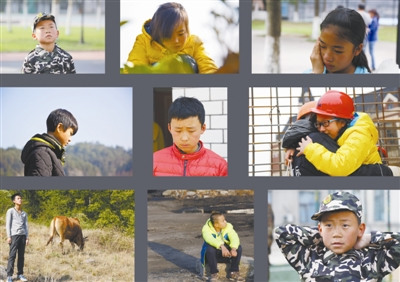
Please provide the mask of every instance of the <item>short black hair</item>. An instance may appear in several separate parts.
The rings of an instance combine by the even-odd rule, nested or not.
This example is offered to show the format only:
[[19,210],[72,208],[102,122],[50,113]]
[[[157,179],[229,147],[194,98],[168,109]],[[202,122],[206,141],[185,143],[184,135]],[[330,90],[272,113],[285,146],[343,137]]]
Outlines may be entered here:
[[179,120],[185,119],[191,117],[198,117],[199,120],[202,126],[205,120],[205,112],[203,104],[199,100],[195,98],[189,97],[180,97],[173,101],[168,111],[168,123],[170,123],[171,119],[175,118]]
[[53,111],[49,114],[49,115],[46,122],[48,132],[54,132],[60,122],[63,126],[65,131],[69,128],[73,128],[73,135],[77,134],[78,129],[78,125],[77,121],[73,115],[68,111],[64,109],[57,109]]
[[210,216],[210,220],[213,225],[214,225],[214,224],[219,217],[225,215],[222,212],[218,211],[212,211],[211,215]]
[[18,192],[16,193],[15,193],[11,196],[11,200],[14,201],[15,199],[15,197],[20,196],[22,199],[22,195]]

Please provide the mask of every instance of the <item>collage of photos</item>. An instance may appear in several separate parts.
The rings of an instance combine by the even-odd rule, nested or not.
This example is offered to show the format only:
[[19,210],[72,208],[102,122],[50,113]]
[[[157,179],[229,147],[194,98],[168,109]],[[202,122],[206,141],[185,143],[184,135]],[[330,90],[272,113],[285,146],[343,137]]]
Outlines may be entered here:
[[29,281],[108,281],[268,282],[371,281],[400,282],[400,0],[182,0],[170,2],[163,0],[24,0],[16,1],[0,1],[1,58],[0,63],[0,282]]

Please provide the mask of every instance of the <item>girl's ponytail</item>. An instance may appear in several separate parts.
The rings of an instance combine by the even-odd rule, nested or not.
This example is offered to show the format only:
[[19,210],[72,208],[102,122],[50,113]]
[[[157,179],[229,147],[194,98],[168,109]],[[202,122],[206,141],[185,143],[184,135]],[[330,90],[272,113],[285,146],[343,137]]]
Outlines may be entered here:
[[359,55],[354,57],[352,61],[353,65],[357,67],[357,66],[364,67],[368,70],[369,73],[371,73],[371,71],[369,67],[368,60],[363,50],[362,49]]

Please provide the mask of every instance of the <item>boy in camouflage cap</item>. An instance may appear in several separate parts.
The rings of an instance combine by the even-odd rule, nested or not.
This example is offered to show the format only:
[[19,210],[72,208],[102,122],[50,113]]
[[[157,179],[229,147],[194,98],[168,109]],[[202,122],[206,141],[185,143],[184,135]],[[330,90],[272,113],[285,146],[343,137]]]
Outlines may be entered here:
[[42,74],[46,73],[57,74],[67,74],[76,73],[72,56],[60,47],[55,43],[59,35],[54,15],[44,13],[40,13],[35,17],[32,29],[32,38],[38,41],[38,44],[35,49],[30,52],[23,63],[22,72],[26,74]]
[[327,196],[321,204],[318,212],[313,215],[312,219],[320,221],[317,227],[306,227],[289,224],[275,229],[275,238],[279,247],[291,266],[299,273],[302,281],[381,281],[383,277],[396,269],[400,264],[400,233],[386,232],[371,232],[371,234],[365,234],[365,224],[361,223],[362,215],[362,205],[358,198],[349,192],[336,192]]

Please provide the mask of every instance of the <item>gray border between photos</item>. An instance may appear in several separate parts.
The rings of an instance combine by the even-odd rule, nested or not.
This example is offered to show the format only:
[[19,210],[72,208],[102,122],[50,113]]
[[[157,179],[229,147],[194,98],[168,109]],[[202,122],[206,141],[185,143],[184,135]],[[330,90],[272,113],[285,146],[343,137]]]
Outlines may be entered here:
[[[400,76],[395,74],[353,75],[340,75],[330,76],[306,74],[251,74],[251,11],[252,5],[250,0],[240,0],[240,74],[204,75],[119,75],[119,47],[120,37],[119,28],[120,12],[118,0],[106,0],[106,74],[85,74],[73,76],[35,76],[24,76],[12,74],[1,74],[1,87],[72,87],[131,87],[133,92],[133,177],[83,177],[51,178],[0,177],[0,189],[88,189],[98,190],[111,189],[134,189],[136,202],[135,267],[135,281],[147,281],[147,189],[253,189],[255,193],[254,201],[255,213],[254,223],[255,263],[255,281],[267,281],[266,265],[267,257],[267,229],[266,225],[267,205],[267,189],[274,189],[331,189],[400,189],[400,177],[385,178],[375,177],[330,178],[318,177],[291,178],[287,177],[248,177],[248,97],[249,87],[299,87],[303,86],[324,87],[334,86],[347,87],[373,86],[386,87],[400,87]],[[152,178],[152,117],[154,87],[228,87],[228,113],[229,143],[228,147],[229,167],[229,176],[225,178]]]

